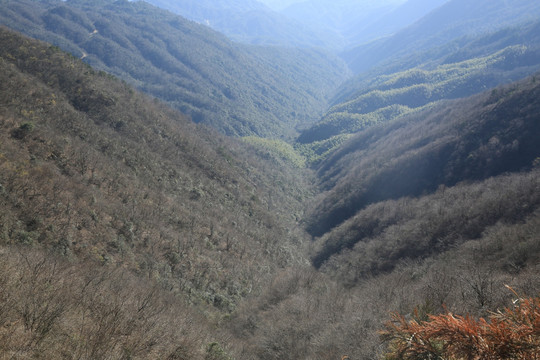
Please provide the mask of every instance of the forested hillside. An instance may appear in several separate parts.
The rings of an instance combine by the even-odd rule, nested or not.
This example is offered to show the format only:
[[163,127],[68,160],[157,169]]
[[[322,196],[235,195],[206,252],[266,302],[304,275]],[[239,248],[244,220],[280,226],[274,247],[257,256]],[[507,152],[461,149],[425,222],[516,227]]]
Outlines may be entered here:
[[537,99],[540,89],[535,76],[522,82],[503,88],[498,88],[481,95],[467,99],[445,102],[426,110],[373,127],[358,134],[318,166],[318,173],[323,188],[327,190],[314,208],[309,227],[314,234],[321,235],[348,219],[371,203],[434,192],[441,186],[453,186],[463,181],[478,181],[507,172],[513,172],[530,169],[538,156],[540,150],[537,139],[540,129],[538,119],[539,106]]
[[[240,300],[251,293],[257,293],[277,269],[306,262],[301,249],[304,235],[295,229],[296,219],[302,216],[302,201],[308,195],[309,185],[303,184],[293,168],[275,159],[263,160],[253,148],[197,126],[178,113],[134,91],[125,84],[102,72],[98,72],[55,47],[37,42],[3,29],[0,33],[0,123],[2,128],[0,146],[0,236],[2,248],[2,280],[13,292],[2,292],[1,323],[12,322],[12,331],[2,327],[2,352],[57,358],[61,353],[84,352],[83,358],[121,358],[119,351],[135,351],[132,347],[141,346],[139,355],[155,359],[153,349],[171,348],[177,335],[195,341],[185,350],[199,352],[199,342],[207,338],[197,334],[199,327],[186,324],[160,340],[154,339],[177,320],[164,320],[177,305],[185,309],[177,316],[180,325],[191,312],[185,304],[226,314],[234,310]],[[139,307],[145,323],[129,323],[130,306]],[[29,295],[30,308],[9,307]],[[156,346],[137,344],[139,337],[149,336]],[[16,283],[11,269],[19,269],[22,283]],[[54,289],[43,289],[41,281],[52,281]],[[101,318],[110,311],[118,311],[118,318]],[[69,330],[80,325],[82,333]],[[94,300],[86,291],[103,298]],[[138,288],[136,278],[145,279]],[[126,300],[129,293],[136,294],[132,300]],[[63,336],[71,338],[69,342],[60,341]],[[176,293],[179,299],[166,299]],[[176,304],[162,309],[170,301]]]
[[364,72],[376,66],[391,62],[403,57],[410,53],[412,48],[417,53],[422,53],[436,47],[466,36],[477,36],[527,21],[536,21],[540,13],[540,4],[534,0],[516,0],[511,2],[503,0],[477,0],[473,2],[466,0],[450,0],[413,24],[403,29],[392,36],[361,45],[342,54],[352,70],[356,73]]
[[[318,123],[303,131],[297,141],[302,144],[301,148],[311,161],[319,161],[353,134],[376,124],[386,122],[408,113],[414,112],[430,106],[441,100],[466,97],[504,83],[522,78],[540,69],[540,22],[536,21],[505,29],[482,36],[469,38],[432,50],[428,57],[411,52],[410,57],[392,66],[377,68],[373,72],[360,75],[350,80],[341,87],[334,100],[335,105],[331,107]],[[408,68],[409,64],[415,64],[417,61],[422,64]],[[406,69],[395,72],[398,67]]]
[[[276,278],[266,292],[244,304],[234,315],[230,326],[235,336],[244,342],[240,358],[275,359],[334,359],[346,354],[352,359],[400,359],[395,343],[382,344],[377,332],[390,317],[388,311],[398,311],[423,325],[430,315],[444,313],[468,315],[470,325],[478,317],[521,302],[504,285],[511,286],[521,296],[537,297],[540,289],[540,251],[538,235],[540,231],[540,147],[539,142],[540,82],[536,76],[471,98],[445,102],[428,110],[364,130],[349,141],[317,168],[325,190],[312,205],[307,221],[308,229],[317,236],[311,250],[312,262],[319,271],[298,270],[285,272]],[[464,332],[474,334],[474,329],[465,327],[450,343],[457,347],[472,343],[457,337]],[[533,335],[525,341],[524,348],[533,350],[539,336]],[[456,328],[442,327],[439,334],[450,334]]]
[[[529,359],[540,345],[540,101],[539,24],[537,19],[432,46],[418,35],[424,51],[414,47],[343,84],[336,93],[331,91],[347,77],[347,70],[334,57],[320,51],[238,45],[207,28],[141,2],[116,1],[0,0],[0,35],[0,359],[331,360],[336,359],[499,358]],[[525,9],[535,16],[536,3],[518,0],[506,19],[488,3],[484,12],[502,24]],[[449,20],[468,9],[471,17],[462,17],[464,28],[479,12],[471,2],[450,0]],[[53,44],[33,39],[6,27],[12,27]],[[323,110],[328,111],[319,124],[311,126]],[[441,20],[441,34],[452,27]],[[430,23],[431,14],[417,24]]]
[[142,90],[162,100],[191,117],[195,121],[213,126],[225,134],[237,136],[254,135],[266,137],[292,137],[298,124],[313,122],[324,110],[330,92],[349,74],[337,57],[315,50],[253,47],[238,45],[208,28],[142,2],[115,1],[109,0],[87,2],[74,0],[58,1],[8,0],[0,4],[0,23],[30,36],[53,43],[96,68],[118,76]]

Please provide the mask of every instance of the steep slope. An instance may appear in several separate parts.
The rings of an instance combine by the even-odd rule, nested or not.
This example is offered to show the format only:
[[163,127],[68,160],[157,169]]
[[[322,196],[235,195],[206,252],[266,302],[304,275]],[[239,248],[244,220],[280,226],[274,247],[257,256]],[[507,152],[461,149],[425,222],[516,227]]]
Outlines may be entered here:
[[535,0],[521,0],[509,2],[504,0],[489,1],[485,0],[472,2],[464,0],[451,0],[433,11],[412,25],[390,37],[369,43],[343,53],[342,55],[353,71],[359,73],[366,71],[375,66],[408,55],[411,51],[418,52],[424,51],[431,47],[438,46],[467,35],[477,35],[487,32],[491,32],[518,23],[537,20],[540,13],[540,5]]
[[[540,229],[540,151],[539,138],[540,82],[536,76],[468,99],[449,101],[422,112],[362,131],[338,150],[318,168],[321,184],[327,191],[314,203],[308,225],[323,235],[315,239],[312,249],[312,260],[317,269],[289,269],[277,275],[262,295],[244,302],[235,313],[228,327],[240,344],[235,352],[241,359],[338,359],[345,354],[354,359],[382,359],[387,355],[378,333],[391,312],[397,311],[419,321],[433,314],[447,313],[480,317],[494,312],[520,297],[537,296],[540,289],[540,244],[537,239]],[[516,292],[508,291],[505,285],[512,287]]]
[[276,12],[255,0],[227,1],[208,1],[184,0],[180,1],[162,0],[151,0],[147,2],[173,12],[189,19],[208,26],[226,35],[233,40],[251,44],[275,45],[301,47],[319,47],[329,49],[339,49],[340,42],[337,34],[332,35],[315,27],[310,27]]
[[[88,2],[80,1],[45,1],[11,0],[0,3],[0,23],[33,37],[51,42],[97,68],[116,75],[146,92],[161,99],[192,117],[194,121],[211,125],[227,135],[254,135],[266,137],[291,137],[297,124],[314,120],[325,106],[327,94],[348,74],[344,66],[334,57],[320,51],[277,48],[271,49],[238,45],[206,27],[141,2],[113,1]],[[318,77],[311,76],[316,68]]]
[[537,237],[540,230],[539,191],[540,173],[537,169],[529,173],[506,175],[471,184],[465,184],[441,190],[435,194],[414,199],[408,198],[375,204],[363,211],[352,221],[316,243],[315,250],[330,250],[331,242],[358,240],[350,249],[345,248],[325,262],[318,272],[302,270],[284,272],[275,278],[262,296],[252,299],[238,310],[229,326],[242,345],[238,359],[288,359],[303,358],[338,359],[345,354],[354,359],[383,359],[387,352],[378,332],[390,318],[389,313],[397,311],[413,319],[423,319],[430,315],[449,312],[457,315],[486,316],[515,301],[516,296],[504,286],[511,286],[521,297],[536,296],[540,289],[540,248]]
[[441,185],[452,186],[462,181],[481,180],[501,173],[518,171],[530,168],[539,154],[537,139],[540,129],[537,116],[540,104],[537,99],[540,89],[535,77],[505,88],[497,89],[469,99],[444,103],[429,109],[361,132],[329,157],[318,168],[321,184],[327,191],[315,206],[309,221],[311,233],[320,236],[351,217],[370,203],[433,192]]
[[[0,288],[0,357],[88,359],[109,358],[222,360],[231,358],[248,360],[339,359],[344,353],[355,359],[373,359],[385,356],[377,333],[391,310],[417,317],[444,311],[481,316],[510,304],[514,296],[503,285],[510,285],[522,296],[537,296],[540,289],[538,235],[540,231],[538,148],[539,84],[535,77],[470,99],[444,103],[423,113],[365,130],[317,169],[328,191],[339,188],[345,198],[364,185],[375,191],[378,202],[363,207],[346,222],[316,240],[311,249],[318,271],[306,260],[304,234],[296,227],[310,188],[298,170],[277,158],[200,126],[106,74],[94,70],[56,48],[0,29]],[[409,197],[421,187],[436,190]],[[380,190],[385,183],[390,185],[390,194]]]
[[70,259],[87,259],[101,265],[119,266],[145,277],[158,279],[163,286],[187,297],[193,304],[209,304],[224,312],[231,311],[242,297],[259,289],[266,276],[278,268],[302,261],[302,233],[294,231],[296,219],[302,214],[302,200],[309,188],[295,169],[273,159],[263,160],[252,147],[222,137],[213,131],[196,126],[183,116],[134,91],[125,84],[91,68],[57,48],[36,42],[2,29],[0,33],[0,77],[0,124],[2,128],[0,146],[0,236],[2,245],[27,246],[48,249]]
[[483,36],[471,38],[432,50],[429,58],[423,58],[421,65],[410,68],[403,64],[400,67],[408,70],[394,72],[393,68],[381,68],[376,71],[355,77],[341,87],[335,100],[336,104],[328,110],[320,122],[302,132],[298,140],[313,161],[322,158],[352,134],[379,123],[391,120],[406,113],[414,112],[443,99],[451,99],[469,96],[500,84],[520,79],[540,69],[540,21],[506,29]]
[[[355,76],[342,85],[332,101],[334,105],[350,100],[354,96],[363,92],[368,88],[387,76],[391,77],[391,74],[397,73],[416,68],[427,70],[432,70],[442,65],[447,65],[477,58],[488,57],[510,46],[524,46],[534,51],[540,45],[540,36],[538,30],[540,26],[538,19],[514,24],[513,26],[505,27],[493,32],[487,32],[481,35],[475,35],[465,36],[440,46],[433,47],[425,51],[415,52],[380,66],[376,67],[369,71]],[[504,70],[509,70],[510,66],[506,66]]]

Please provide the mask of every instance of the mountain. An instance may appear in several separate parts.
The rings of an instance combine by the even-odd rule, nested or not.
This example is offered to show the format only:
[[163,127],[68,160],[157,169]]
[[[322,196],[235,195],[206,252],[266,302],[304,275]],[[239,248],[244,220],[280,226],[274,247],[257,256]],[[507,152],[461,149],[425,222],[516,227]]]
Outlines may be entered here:
[[434,1],[418,0],[355,1],[345,0],[336,1],[318,0],[312,0],[295,3],[281,11],[281,12],[289,17],[306,24],[313,28],[321,28],[330,33],[336,33],[342,38],[343,48],[350,49],[360,45],[380,38],[389,36],[421,18],[449,0],[438,0]]
[[[356,41],[361,41],[362,35],[366,28],[372,29],[376,37],[387,34],[373,27],[369,27],[374,19],[378,19],[384,16],[396,8],[404,0],[366,1],[361,1],[341,0],[337,1],[317,0],[310,0],[293,4],[280,12],[286,15],[286,16],[302,23],[306,24],[312,28],[319,28],[331,34],[337,34],[342,40],[342,47],[350,47]],[[360,39],[354,37],[360,34]],[[368,37],[370,40],[374,38]]]
[[[301,261],[301,250],[293,251],[302,241],[302,233],[294,230],[294,224],[303,212],[302,198],[309,195],[309,185],[302,182],[299,170],[247,144],[227,138],[210,129],[193,124],[188,118],[137,92],[124,83],[103,72],[96,71],[56,47],[41,43],[2,29],[0,33],[1,96],[0,197],[2,204],[0,232],[2,245],[44,249],[67,259],[89,261],[97,266],[120,267],[144,278],[159,278],[162,285],[194,304],[209,304],[226,312],[232,311],[241,298],[260,287],[267,271]],[[237,261],[245,257],[255,268],[245,267]]]
[[[252,360],[335,359],[376,359],[400,357],[401,343],[380,337],[381,329],[402,326],[429,326],[439,313],[475,326],[488,317],[502,319],[532,303],[533,314],[540,309],[540,144],[540,73],[476,94],[481,88],[538,70],[538,19],[478,36],[470,36],[412,54],[357,76],[336,93],[334,107],[353,118],[367,108],[377,120],[360,129],[343,122],[344,132],[316,143],[292,144],[275,138],[227,137],[131,87],[128,80],[143,88],[157,79],[154,74],[123,80],[81,61],[106,62],[89,53],[81,60],[74,41],[32,24],[84,24],[84,32],[64,31],[64,35],[89,41],[108,28],[97,26],[108,20],[118,25],[119,32],[109,31],[111,50],[124,38],[124,47],[135,58],[140,41],[160,45],[161,38],[143,30],[131,37],[122,24],[134,23],[152,30],[166,13],[145,4],[105,1],[0,2],[2,20],[51,37],[72,50],[72,54],[0,26],[0,289],[0,358]],[[309,52],[267,47],[237,45],[201,26],[169,14],[176,28],[164,23],[164,30],[182,29],[195,55],[205,55],[209,33],[215,35],[213,48],[223,45],[221,54],[243,65],[256,64],[259,69],[290,65],[289,84],[309,80],[313,92],[321,81],[315,58],[297,59]],[[193,76],[208,85],[219,75],[219,58],[189,57]],[[329,150],[307,169],[297,150],[317,144]],[[539,331],[529,333],[518,345],[536,350]],[[290,98],[274,104],[280,114],[299,97],[288,90]],[[238,94],[238,98],[261,96],[262,90]],[[212,93],[198,92],[197,100],[211,100]],[[449,343],[435,341],[435,354]],[[171,58],[156,56],[147,59],[167,63]],[[405,342],[424,345],[409,334]],[[508,323],[502,320],[489,329],[500,329]],[[536,329],[528,323],[518,331]]]
[[[0,23],[33,37],[53,43],[96,68],[116,75],[133,85],[191,116],[194,121],[213,126],[225,134],[239,136],[252,135],[276,138],[293,136],[295,125],[313,121],[323,111],[328,95],[349,73],[337,58],[323,51],[245,46],[234,43],[206,27],[141,2],[113,1],[89,2],[79,1],[45,1],[11,0],[1,3]],[[311,77],[314,72],[319,75],[315,78]]]
[[503,0],[490,1],[484,0],[472,2],[463,0],[452,0],[447,2],[410,26],[389,37],[356,47],[343,53],[343,57],[355,73],[361,73],[381,64],[408,55],[413,48],[415,52],[421,52],[431,47],[440,46],[451,41],[467,35],[480,35],[487,32],[493,32],[503,28],[528,21],[536,21],[540,12],[540,5],[534,0],[521,0],[510,2]]
[[241,0],[231,1],[227,0],[213,1],[208,0],[204,1],[186,0],[179,1],[165,0],[151,0],[147,2],[173,12],[189,19],[208,26],[224,34],[233,40],[249,44],[290,46],[301,47],[314,47],[330,49],[338,49],[338,43],[335,37],[315,27],[310,27],[298,21],[293,20],[279,13],[274,11],[257,1],[253,0]]
[[422,61],[425,63],[408,68],[407,62],[400,63],[400,71],[394,72],[395,67],[382,67],[369,73],[358,75],[342,85],[335,98],[335,103],[318,123],[304,130],[299,137],[300,147],[313,162],[324,157],[351,135],[375,124],[387,121],[432,105],[440,100],[466,97],[504,83],[520,79],[537,71],[540,67],[540,39],[539,35],[540,22],[534,22],[508,28],[481,36],[467,38],[430,51],[430,57],[414,55],[411,63]]
[[368,20],[363,19],[350,26],[345,36],[349,39],[349,48],[357,46],[361,44],[375,40],[381,37],[389,36],[402,29],[412,24],[435,9],[447,2],[449,0],[438,0],[434,1],[426,0],[409,0],[396,7],[380,16],[372,17]]
[[391,311],[398,311],[413,319],[422,319],[438,313],[466,314],[472,318],[484,317],[505,306],[510,306],[516,297],[537,296],[540,286],[538,233],[540,229],[540,157],[538,112],[540,108],[540,74],[469,98],[443,102],[429,109],[363,130],[343,145],[316,168],[321,191],[311,203],[305,222],[315,239],[310,250],[312,262],[317,270],[291,269],[276,276],[264,294],[245,302],[233,315],[227,329],[242,343],[240,358],[282,359],[309,358],[334,359],[345,354],[356,359],[382,358],[395,349],[391,341],[382,346],[379,332]]
[[410,24],[447,0],[440,0],[428,2],[424,0],[391,0],[380,2],[329,1],[325,0],[292,2],[288,4],[271,4],[275,11],[255,0],[219,1],[202,1],[184,0],[180,1],[164,0],[151,0],[150,3],[178,14],[196,22],[207,25],[236,41],[253,44],[268,44],[307,47],[318,47],[337,51],[388,35]]
[[539,104],[535,99],[539,89],[535,76],[518,84],[494,90],[472,98],[446,102],[428,109],[362,131],[337,150],[317,167],[321,185],[326,191],[314,207],[308,222],[309,228],[314,235],[320,236],[353,216],[371,203],[434,192],[441,186],[453,186],[464,181],[478,181],[507,172],[515,172],[530,168],[540,152],[535,139],[540,131],[535,113]]
[[[448,101],[419,113],[365,129],[316,168],[322,191],[313,202],[313,177],[261,147],[229,138],[200,125],[102,71],[95,70],[59,48],[30,39],[2,28],[0,34],[0,266],[0,320],[1,356],[94,359],[98,358],[179,359],[332,359],[346,354],[355,358],[379,358],[386,352],[377,333],[391,311],[420,316],[443,312],[483,316],[511,303],[515,295],[503,286],[509,285],[523,296],[535,296],[540,288],[538,273],[539,196],[538,141],[539,82],[537,76],[466,99]],[[313,232],[315,224],[328,225],[334,213],[345,207],[358,209],[311,242],[297,222],[304,218]],[[305,204],[311,204],[308,216],[304,215]]]

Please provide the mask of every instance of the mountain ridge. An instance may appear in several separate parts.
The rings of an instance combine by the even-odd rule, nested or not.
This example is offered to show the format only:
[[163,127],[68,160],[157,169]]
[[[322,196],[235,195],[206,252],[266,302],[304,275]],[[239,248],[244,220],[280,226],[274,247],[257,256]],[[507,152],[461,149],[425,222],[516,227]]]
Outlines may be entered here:
[[320,161],[350,136],[369,127],[430,106],[441,100],[466,97],[498,85],[518,80],[535,72],[540,68],[539,56],[540,40],[538,33],[539,21],[523,23],[480,36],[466,37],[446,45],[433,49],[428,53],[413,53],[402,61],[375,69],[370,72],[353,77],[341,86],[332,102],[333,104],[319,122],[303,130],[297,140],[299,149],[304,152],[313,163]]
[[[43,1],[11,0],[2,4],[3,11],[0,23],[38,38],[50,41],[95,67],[116,75],[146,92],[161,99],[200,122],[213,126],[225,134],[239,136],[253,135],[277,138],[291,138],[295,132],[294,127],[298,124],[312,121],[321,113],[329,93],[348,73],[337,57],[318,50],[252,47],[232,43],[222,35],[208,28],[142,2],[108,1],[88,3],[73,1]],[[320,74],[314,82],[310,74],[315,71]]]
[[540,6],[532,0],[521,0],[510,4],[503,0],[474,2],[474,4],[461,0],[450,0],[413,24],[388,38],[373,42],[345,52],[342,55],[352,70],[356,73],[363,72],[378,64],[403,55],[409,48],[413,47],[418,51],[444,43],[466,35],[476,34],[493,31],[509,26],[516,22],[535,21],[535,15],[540,14]]
[[233,3],[226,1],[219,2],[211,1],[206,2],[182,0],[182,2],[166,0],[150,0],[149,3],[183,16],[197,22],[208,26],[228,36],[233,40],[244,43],[260,45],[274,45],[290,47],[318,47],[326,49],[333,49],[338,47],[337,34],[332,36],[322,31],[293,20],[274,11],[257,1],[250,1],[244,0]]

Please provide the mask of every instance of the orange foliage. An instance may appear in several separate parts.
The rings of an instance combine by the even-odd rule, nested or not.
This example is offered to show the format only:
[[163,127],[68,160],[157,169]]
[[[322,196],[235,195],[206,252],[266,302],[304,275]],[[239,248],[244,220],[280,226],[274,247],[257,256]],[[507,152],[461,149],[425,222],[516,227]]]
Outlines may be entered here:
[[392,314],[392,320],[386,323],[386,330],[381,332],[383,339],[390,341],[389,352],[385,359],[421,359],[486,360],[505,359],[536,360],[540,359],[540,298],[519,299],[514,302],[514,306],[491,314],[488,320],[481,318],[477,320],[469,316],[461,316],[452,314],[430,315],[428,321],[407,320],[401,315],[397,313]]

